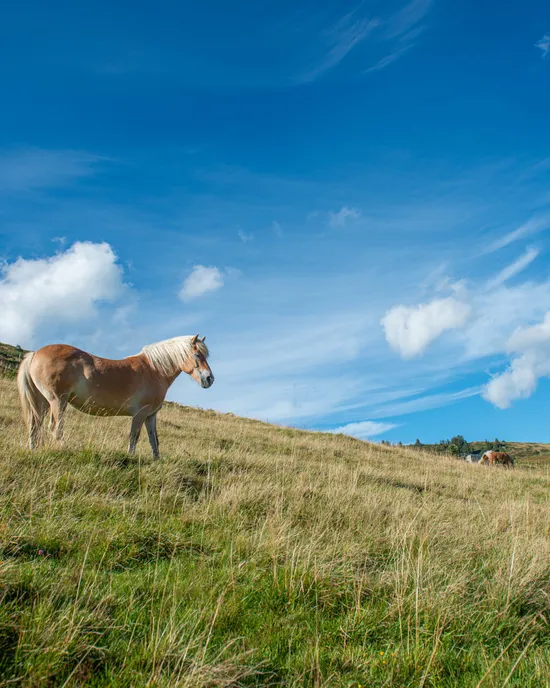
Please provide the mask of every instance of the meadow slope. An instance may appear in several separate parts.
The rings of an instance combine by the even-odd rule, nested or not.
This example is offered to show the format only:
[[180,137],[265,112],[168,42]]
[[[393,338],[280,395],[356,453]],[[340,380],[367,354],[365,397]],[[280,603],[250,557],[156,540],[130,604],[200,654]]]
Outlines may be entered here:
[[368,444],[346,437],[284,429],[231,416],[169,405],[158,415],[162,460],[154,463],[144,437],[134,458],[125,456],[128,419],[96,419],[73,412],[68,415],[66,448],[28,452],[13,381],[0,378],[0,685],[21,686],[439,686],[550,686],[550,488],[547,470],[481,468],[448,458]]

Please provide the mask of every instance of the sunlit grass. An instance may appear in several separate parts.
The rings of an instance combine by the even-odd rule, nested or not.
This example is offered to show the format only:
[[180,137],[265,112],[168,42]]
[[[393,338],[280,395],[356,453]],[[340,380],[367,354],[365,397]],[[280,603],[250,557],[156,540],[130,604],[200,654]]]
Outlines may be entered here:
[[134,458],[125,455],[129,421],[69,414],[66,447],[28,452],[13,381],[0,382],[0,685],[42,686],[500,686],[545,686],[550,684],[550,488],[546,471],[481,468],[449,459],[367,444],[349,438],[277,428],[239,418],[168,405],[158,417],[162,460],[154,463],[144,437]]

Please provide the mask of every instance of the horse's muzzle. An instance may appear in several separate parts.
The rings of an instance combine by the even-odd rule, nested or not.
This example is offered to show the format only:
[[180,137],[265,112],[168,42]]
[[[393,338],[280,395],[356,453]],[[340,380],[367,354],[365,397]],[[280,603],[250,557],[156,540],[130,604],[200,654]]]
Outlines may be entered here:
[[201,384],[202,388],[206,389],[212,386],[214,382],[214,376],[211,374],[208,375],[203,377],[201,377]]

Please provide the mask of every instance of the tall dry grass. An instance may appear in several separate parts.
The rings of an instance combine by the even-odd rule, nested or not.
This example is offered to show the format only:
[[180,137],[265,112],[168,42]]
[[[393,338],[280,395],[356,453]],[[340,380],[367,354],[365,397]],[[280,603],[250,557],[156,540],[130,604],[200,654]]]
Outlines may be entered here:
[[279,428],[239,418],[169,405],[159,415],[161,462],[153,462],[144,437],[134,458],[125,456],[128,419],[96,419],[73,412],[67,422],[67,447],[28,452],[13,382],[0,379],[0,685],[173,686],[550,686],[550,486],[547,471],[481,468],[458,461],[364,443],[345,437]]

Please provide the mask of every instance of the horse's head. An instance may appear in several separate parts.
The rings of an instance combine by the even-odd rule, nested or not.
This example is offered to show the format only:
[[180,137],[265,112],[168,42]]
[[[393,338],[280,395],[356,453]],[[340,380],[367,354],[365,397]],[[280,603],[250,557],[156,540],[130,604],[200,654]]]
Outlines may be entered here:
[[190,375],[198,383],[205,389],[211,387],[214,382],[214,376],[207,360],[209,354],[208,349],[205,344],[205,337],[201,338],[197,335],[192,338],[191,345],[191,355],[186,359],[183,371]]

